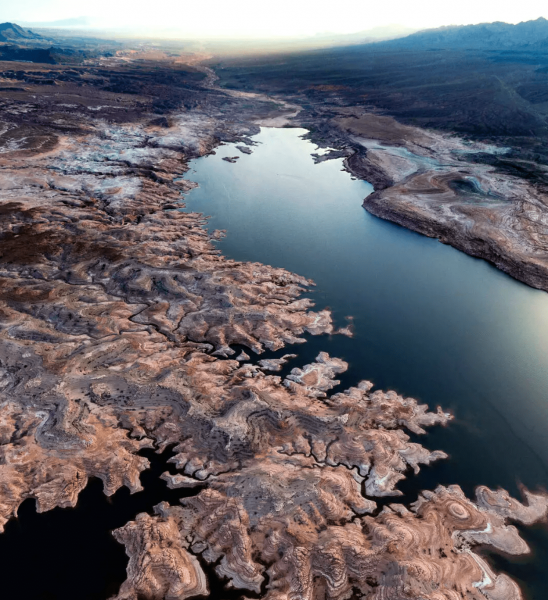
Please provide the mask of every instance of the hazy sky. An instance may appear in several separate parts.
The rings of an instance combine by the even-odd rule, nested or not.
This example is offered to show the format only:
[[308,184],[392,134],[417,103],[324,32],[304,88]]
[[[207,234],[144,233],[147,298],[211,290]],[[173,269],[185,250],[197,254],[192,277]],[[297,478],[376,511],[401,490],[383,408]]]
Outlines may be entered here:
[[177,29],[182,32],[205,36],[280,36],[311,35],[322,32],[351,33],[382,25],[397,24],[420,28],[452,24],[463,24],[496,21],[516,22],[544,17],[548,18],[548,0],[460,0],[453,2],[444,0],[211,0],[0,0],[0,21],[45,21],[84,16],[88,16],[101,26],[161,29]]

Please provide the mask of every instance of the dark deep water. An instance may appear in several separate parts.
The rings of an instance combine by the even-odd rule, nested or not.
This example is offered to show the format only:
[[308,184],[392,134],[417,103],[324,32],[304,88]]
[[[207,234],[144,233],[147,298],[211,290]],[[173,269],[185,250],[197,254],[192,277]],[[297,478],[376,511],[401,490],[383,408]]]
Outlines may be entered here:
[[[299,354],[285,370],[311,361],[321,349],[350,362],[349,372],[340,377],[345,388],[363,378],[453,412],[456,418],[447,428],[434,428],[420,441],[431,449],[444,449],[450,457],[399,484],[407,500],[415,500],[418,490],[458,482],[469,495],[477,484],[503,487],[518,495],[518,481],[533,489],[548,486],[548,294],[530,289],[486,264],[432,240],[371,216],[360,205],[372,186],[351,179],[339,160],[314,165],[310,154],[316,147],[300,139],[303,129],[262,129],[252,155],[243,155],[231,145],[219,148],[216,155],[194,161],[189,176],[201,185],[187,196],[187,208],[212,215],[211,228],[227,229],[228,236],[218,245],[226,255],[234,259],[258,261],[283,267],[317,281],[312,295],[319,308],[330,306],[338,325],[346,324],[344,316],[354,316],[355,336],[309,337],[309,343],[262,356],[276,356],[291,351]],[[168,450],[161,455],[145,451],[153,466],[140,476],[146,491],[131,495],[125,487],[106,499],[100,481],[94,479],[82,493],[76,509],[58,509],[37,515],[33,500],[26,500],[0,539],[0,599],[35,600],[105,600],[114,595],[125,578],[127,556],[110,532],[163,500],[177,505],[179,497],[200,491],[169,490],[159,474],[174,467],[165,461],[172,455]],[[533,557],[510,558],[488,553],[490,563],[519,580],[529,600],[545,600],[548,587],[548,526],[519,528],[533,550]],[[239,599],[242,591],[224,590],[212,567],[202,563],[207,574],[213,600]],[[241,155],[236,165],[220,160],[226,156]]]
[[34,500],[29,498],[20,506],[17,519],[10,520],[5,527],[5,533],[0,536],[0,555],[2,578],[0,585],[0,598],[29,600],[103,600],[117,593],[120,585],[125,579],[125,571],[127,563],[124,546],[116,542],[111,534],[112,530],[125,524],[140,512],[148,511],[169,494],[174,502],[183,494],[174,494],[159,477],[170,465],[165,462],[171,454],[167,452],[159,456],[150,450],[140,452],[151,461],[151,468],[142,473],[141,480],[147,491],[146,495],[142,492],[131,495],[125,486],[108,499],[104,494],[102,481],[93,478],[80,496],[76,508],[59,508],[37,515]]
[[[59,508],[40,514],[36,513],[34,499],[27,499],[20,507],[17,519],[12,519],[6,524],[4,534],[0,534],[0,599],[5,600],[106,600],[116,594],[126,577],[127,557],[123,546],[115,541],[110,531],[122,526],[141,512],[152,512],[153,506],[164,500],[176,506],[180,498],[198,494],[201,488],[186,490],[170,490],[160,476],[166,470],[175,474],[174,466],[166,461],[173,455],[168,449],[159,455],[152,450],[145,450],[140,453],[151,461],[151,467],[140,475],[145,490],[132,495],[126,487],[122,488],[109,498],[104,495],[102,481],[93,478],[80,496],[76,508]],[[225,581],[217,576],[212,565],[200,560],[207,576],[212,600],[236,600],[242,596],[242,591],[224,589]]]
[[[368,183],[352,180],[339,159],[315,165],[310,155],[316,146],[299,138],[306,131],[295,129],[263,129],[250,156],[240,153],[232,144],[219,148],[216,155],[195,160],[187,177],[201,184],[186,197],[187,209],[213,216],[209,228],[227,229],[227,237],[218,244],[224,254],[237,260],[252,260],[284,268],[313,279],[318,284],[312,294],[318,308],[331,307],[337,325],[345,325],[345,316],[354,316],[355,336],[351,339],[341,336],[309,337],[309,343],[289,349],[300,356],[286,365],[286,371],[311,361],[321,349],[350,362],[349,371],[340,378],[345,387],[367,378],[383,389],[391,389],[452,411],[456,419],[446,428],[434,428],[420,441],[430,449],[444,449],[451,457],[409,478],[399,486],[409,499],[415,499],[418,490],[458,482],[469,496],[478,484],[505,488],[519,497],[518,482],[533,489],[548,488],[548,295],[517,282],[485,262],[373,216],[360,207],[363,199],[372,189]],[[545,600],[548,587],[548,525],[522,529],[534,555],[516,560],[493,556],[491,561],[519,581],[530,600]],[[235,165],[222,160],[223,156],[241,156]],[[264,356],[286,354],[287,348]]]

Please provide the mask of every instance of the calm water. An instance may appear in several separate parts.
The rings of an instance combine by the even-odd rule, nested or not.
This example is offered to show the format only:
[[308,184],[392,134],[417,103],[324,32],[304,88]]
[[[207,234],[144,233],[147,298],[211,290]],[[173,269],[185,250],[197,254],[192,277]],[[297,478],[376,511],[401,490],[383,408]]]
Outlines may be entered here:
[[[262,143],[233,165],[220,159],[241,154],[231,146],[220,147],[216,155],[194,161],[191,177],[201,185],[187,196],[188,208],[212,215],[211,228],[227,229],[228,236],[219,244],[225,254],[239,260],[252,260],[280,266],[314,279],[318,286],[312,294],[319,307],[330,306],[339,325],[346,324],[344,316],[354,316],[355,338],[310,336],[308,343],[290,349],[300,354],[286,369],[311,361],[321,349],[350,361],[350,370],[340,378],[345,387],[367,377],[384,389],[390,388],[453,411],[456,418],[449,427],[432,429],[422,441],[427,447],[446,450],[451,457],[400,484],[407,500],[414,500],[418,490],[435,487],[439,483],[460,483],[468,494],[479,484],[502,486],[517,494],[518,481],[532,488],[548,485],[548,295],[522,285],[487,265],[431,240],[370,216],[360,205],[372,188],[367,183],[352,180],[338,160],[315,165],[309,155],[316,148],[298,137],[305,132],[293,129],[265,129],[255,139]],[[110,498],[103,496],[101,483],[94,479],[80,496],[77,508],[36,514],[33,500],[23,502],[17,519],[11,520],[0,538],[1,598],[30,600],[105,600],[115,594],[125,577],[127,561],[123,547],[109,533],[164,499],[176,505],[183,490],[169,490],[159,475],[173,466],[166,463],[169,451],[160,456],[144,451],[153,464],[141,477],[145,490],[131,496],[125,487]],[[529,600],[545,600],[547,587],[548,537],[546,525],[521,530],[534,552],[533,557],[511,559],[489,553],[489,561],[521,582]],[[202,564],[208,576],[212,600],[235,600],[243,594],[237,590],[226,590],[211,565]],[[286,349],[265,356],[285,354]]]
[[[0,585],[0,599],[7,600],[107,600],[115,595],[126,578],[127,557],[123,546],[114,540],[111,531],[122,526],[141,512],[152,513],[154,505],[162,501],[178,506],[180,498],[198,494],[201,488],[170,490],[160,476],[165,470],[176,473],[172,464],[167,461],[173,454],[166,450],[160,456],[150,449],[140,452],[150,460],[152,466],[140,475],[145,490],[132,495],[126,487],[122,488],[109,498],[104,495],[102,481],[93,478],[80,496],[76,508],[59,508],[40,514],[36,513],[34,500],[28,499],[20,506],[18,517],[6,523],[4,534],[0,535],[0,562],[2,578]],[[238,600],[242,595],[241,591],[224,588],[226,581],[217,576],[212,565],[198,557],[207,576],[212,600]],[[255,593],[245,592],[251,598],[257,597]]]
[[[355,336],[310,337],[307,344],[290,349],[300,354],[287,369],[312,360],[321,349],[349,361],[350,369],[341,379],[346,387],[366,377],[382,389],[391,389],[452,411],[456,417],[449,427],[432,429],[422,441],[429,448],[446,450],[451,458],[412,476],[401,486],[410,500],[416,497],[417,490],[458,482],[470,495],[476,485],[501,486],[518,495],[518,482],[531,488],[548,487],[548,295],[517,282],[485,262],[467,256],[447,246],[371,216],[361,206],[363,198],[373,190],[369,184],[354,180],[343,170],[341,159],[315,165],[310,155],[316,147],[300,138],[304,129],[263,129],[250,156],[243,154],[230,145],[219,148],[217,154],[194,161],[188,177],[201,185],[187,196],[187,208],[212,216],[210,228],[227,229],[227,237],[218,244],[224,254],[237,260],[251,260],[285,268],[313,279],[318,284],[312,295],[320,309],[329,305],[339,326],[346,323],[344,316],[354,316]],[[542,526],[523,531],[534,552],[533,558],[509,562],[501,557],[490,559],[521,582],[529,599],[544,600],[548,579],[543,570],[548,558],[548,527]],[[221,157],[241,155],[236,165],[223,161]]]

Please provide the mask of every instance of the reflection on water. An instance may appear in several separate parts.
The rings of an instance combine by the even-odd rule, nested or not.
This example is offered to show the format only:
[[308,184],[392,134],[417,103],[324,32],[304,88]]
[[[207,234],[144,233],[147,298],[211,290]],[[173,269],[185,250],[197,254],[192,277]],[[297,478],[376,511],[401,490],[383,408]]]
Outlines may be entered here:
[[[251,155],[241,154],[231,145],[220,147],[215,155],[193,161],[191,178],[201,185],[186,196],[188,209],[212,215],[210,228],[227,229],[227,237],[219,243],[224,254],[237,260],[251,260],[285,268],[315,280],[317,286],[312,295],[319,307],[330,306],[338,326],[346,324],[344,316],[354,316],[355,337],[310,337],[308,343],[290,350],[299,354],[286,368],[309,362],[321,349],[350,362],[350,370],[340,378],[345,387],[365,378],[385,389],[391,389],[454,412],[456,418],[448,428],[432,429],[423,443],[431,449],[443,449],[451,456],[405,481],[401,489],[416,497],[417,490],[442,484],[459,483],[469,495],[478,484],[505,488],[518,495],[518,482],[533,488],[548,487],[548,295],[517,282],[485,262],[467,256],[447,246],[371,216],[360,206],[363,199],[372,189],[368,183],[352,180],[339,159],[315,164],[310,156],[317,148],[299,137],[305,131],[294,129],[263,129]],[[548,587],[542,557],[548,548],[548,531],[543,526],[527,537],[536,551],[535,560],[504,563],[504,568],[521,579],[527,571],[525,587],[529,599],[542,600]],[[238,154],[242,155],[235,165],[220,159]],[[286,349],[271,355],[285,354]]]

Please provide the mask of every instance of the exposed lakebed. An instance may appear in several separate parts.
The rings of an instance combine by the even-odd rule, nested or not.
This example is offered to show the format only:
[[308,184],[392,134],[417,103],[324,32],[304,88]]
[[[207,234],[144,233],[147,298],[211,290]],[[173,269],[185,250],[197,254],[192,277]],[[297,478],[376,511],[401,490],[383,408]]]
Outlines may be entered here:
[[[300,139],[303,129],[263,129],[251,154],[242,154],[231,145],[220,147],[214,155],[194,161],[188,175],[201,186],[186,195],[187,209],[213,215],[209,227],[227,229],[227,237],[219,243],[223,253],[234,259],[257,261],[288,269],[315,280],[318,285],[311,293],[319,309],[329,305],[339,326],[347,325],[345,317],[352,316],[355,336],[309,337],[307,344],[264,354],[262,358],[298,353],[283,371],[311,362],[321,349],[350,362],[350,369],[340,377],[345,388],[366,377],[380,388],[391,389],[454,412],[456,419],[446,428],[431,428],[421,442],[429,448],[448,451],[450,457],[399,484],[406,502],[415,500],[419,489],[432,489],[438,484],[459,483],[469,495],[477,484],[501,486],[516,494],[518,481],[534,489],[548,484],[548,448],[544,443],[548,414],[546,407],[548,296],[518,283],[482,261],[475,260],[441,244],[371,216],[360,207],[372,187],[343,173],[340,159],[313,164],[314,145]],[[168,450],[160,456],[144,450],[153,467],[140,475],[145,489],[133,495],[123,488],[107,499],[97,478],[81,493],[76,509],[58,509],[37,516],[31,499],[20,507],[19,519],[8,522],[0,550],[4,568],[3,593],[27,600],[73,598],[77,586],[79,598],[102,600],[114,594],[125,577],[126,556],[122,545],[114,541],[110,532],[164,499],[176,506],[184,491],[169,491],[159,476],[167,467]],[[515,560],[492,556],[493,564],[517,579],[530,598],[542,599],[547,580],[543,573],[548,540],[545,525],[521,530],[536,555]],[[213,598],[239,598],[241,590],[225,591],[212,566],[203,562]],[[20,564],[31,573],[21,593]],[[241,156],[233,163],[221,160],[226,156]]]
[[[311,294],[318,308],[331,307],[337,325],[346,326],[345,316],[353,317],[354,336],[310,337],[307,344],[268,354],[268,358],[295,351],[299,357],[286,365],[284,372],[311,361],[322,349],[351,363],[349,370],[340,377],[343,388],[367,377],[379,388],[393,390],[454,412],[455,420],[446,428],[431,429],[423,442],[428,448],[445,450],[451,457],[410,477],[399,486],[412,501],[419,490],[456,482],[470,495],[477,484],[504,488],[517,495],[519,482],[533,489],[548,485],[548,295],[517,282],[485,262],[469,257],[447,246],[371,216],[360,205],[372,188],[368,183],[352,179],[338,159],[315,164],[311,156],[316,146],[300,138],[307,131],[298,129],[262,129],[250,155],[239,153],[232,144],[218,148],[216,154],[194,161],[188,177],[200,185],[185,197],[188,209],[211,215],[209,229],[227,229],[227,236],[218,244],[224,255],[237,260],[256,261],[287,269],[313,279],[317,286]],[[533,549],[533,560],[503,561],[504,569],[517,579],[528,598],[541,599],[548,580],[542,573],[548,538],[548,531],[542,526],[522,533]],[[240,155],[234,164],[221,159]]]

